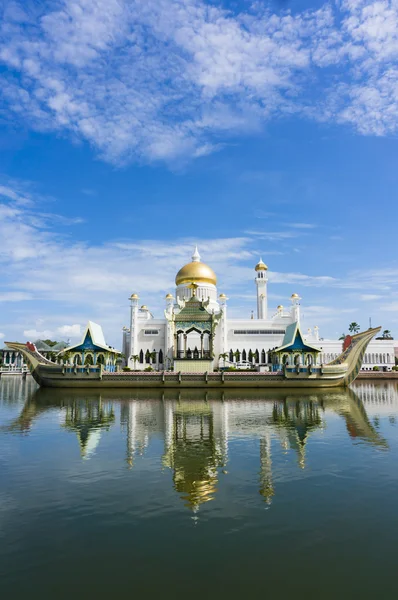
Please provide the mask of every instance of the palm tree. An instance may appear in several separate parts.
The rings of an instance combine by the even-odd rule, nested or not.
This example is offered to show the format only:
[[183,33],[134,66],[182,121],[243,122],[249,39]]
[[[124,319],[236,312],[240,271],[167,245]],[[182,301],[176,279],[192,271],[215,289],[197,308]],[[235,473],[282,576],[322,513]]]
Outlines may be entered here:
[[392,339],[391,331],[389,330],[384,330],[382,336],[384,338],[388,339]]
[[358,323],[354,322],[352,322],[351,324],[350,322],[349,329],[350,333],[356,334],[357,333],[360,331],[360,327]]
[[129,358],[134,361],[134,371],[136,368],[136,361],[139,360],[139,355],[133,355]]
[[219,359],[222,359],[224,363],[224,368],[225,366],[225,360],[228,358],[229,354],[227,353],[222,353],[220,354],[219,355]]
[[339,340],[344,340],[346,336],[345,332],[344,334],[343,332],[339,338]]

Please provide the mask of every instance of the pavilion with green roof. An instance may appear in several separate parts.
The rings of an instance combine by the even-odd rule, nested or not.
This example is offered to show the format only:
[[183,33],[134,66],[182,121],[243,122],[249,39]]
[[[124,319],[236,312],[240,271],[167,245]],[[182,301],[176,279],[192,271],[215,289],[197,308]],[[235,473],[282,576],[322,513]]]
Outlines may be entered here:
[[274,349],[271,354],[273,364],[289,366],[310,366],[316,364],[318,355],[321,351],[320,349],[307,343],[304,339],[301,332],[298,321],[287,326],[282,344],[280,347]]

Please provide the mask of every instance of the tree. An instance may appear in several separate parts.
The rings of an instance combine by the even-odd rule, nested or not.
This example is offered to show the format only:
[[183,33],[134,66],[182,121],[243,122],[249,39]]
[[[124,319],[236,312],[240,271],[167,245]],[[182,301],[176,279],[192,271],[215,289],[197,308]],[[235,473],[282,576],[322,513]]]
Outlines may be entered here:
[[385,339],[392,339],[391,331],[386,329],[386,330],[383,331],[382,336]]
[[136,368],[136,363],[139,359],[139,355],[135,355],[137,354],[130,356],[130,359],[134,361],[134,371]]
[[344,340],[346,336],[345,332],[344,334],[343,332],[339,338],[339,340]]
[[51,347],[55,346],[58,342],[57,341],[53,341],[49,339],[45,339],[47,340],[42,340],[44,343]]
[[359,332],[360,331],[360,327],[358,323],[354,322],[351,322],[349,326],[349,332],[355,334]]
[[225,366],[225,362],[229,355],[228,353],[223,353],[219,354],[219,359],[222,359],[224,363],[224,368]]

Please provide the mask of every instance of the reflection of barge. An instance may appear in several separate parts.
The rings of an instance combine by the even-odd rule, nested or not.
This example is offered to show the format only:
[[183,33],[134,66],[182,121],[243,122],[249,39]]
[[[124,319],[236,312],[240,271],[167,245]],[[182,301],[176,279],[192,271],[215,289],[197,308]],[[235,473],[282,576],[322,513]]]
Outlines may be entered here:
[[299,364],[294,365],[284,364],[282,371],[272,373],[244,372],[183,373],[177,372],[120,372],[112,373],[104,372],[102,365],[81,367],[55,364],[45,358],[30,345],[7,341],[7,346],[22,353],[36,382],[43,387],[116,388],[212,388],[216,387],[251,388],[268,388],[325,387],[348,386],[356,377],[360,369],[366,348],[373,336],[380,331],[380,326],[355,335],[350,338],[348,347],[333,361],[324,365],[310,364],[306,366]]

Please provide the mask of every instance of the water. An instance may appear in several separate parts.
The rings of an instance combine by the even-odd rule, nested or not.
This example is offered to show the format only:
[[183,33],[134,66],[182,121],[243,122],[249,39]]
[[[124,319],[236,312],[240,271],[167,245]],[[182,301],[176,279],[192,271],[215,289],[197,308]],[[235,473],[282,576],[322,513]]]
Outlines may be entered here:
[[261,392],[236,393],[168,392],[164,397],[158,392],[38,390],[33,382],[9,377],[0,382],[0,598],[118,598],[129,596],[151,598],[254,597],[258,595],[274,598],[396,597],[395,576],[398,523],[398,390],[395,384],[358,384],[352,390],[299,393]]

